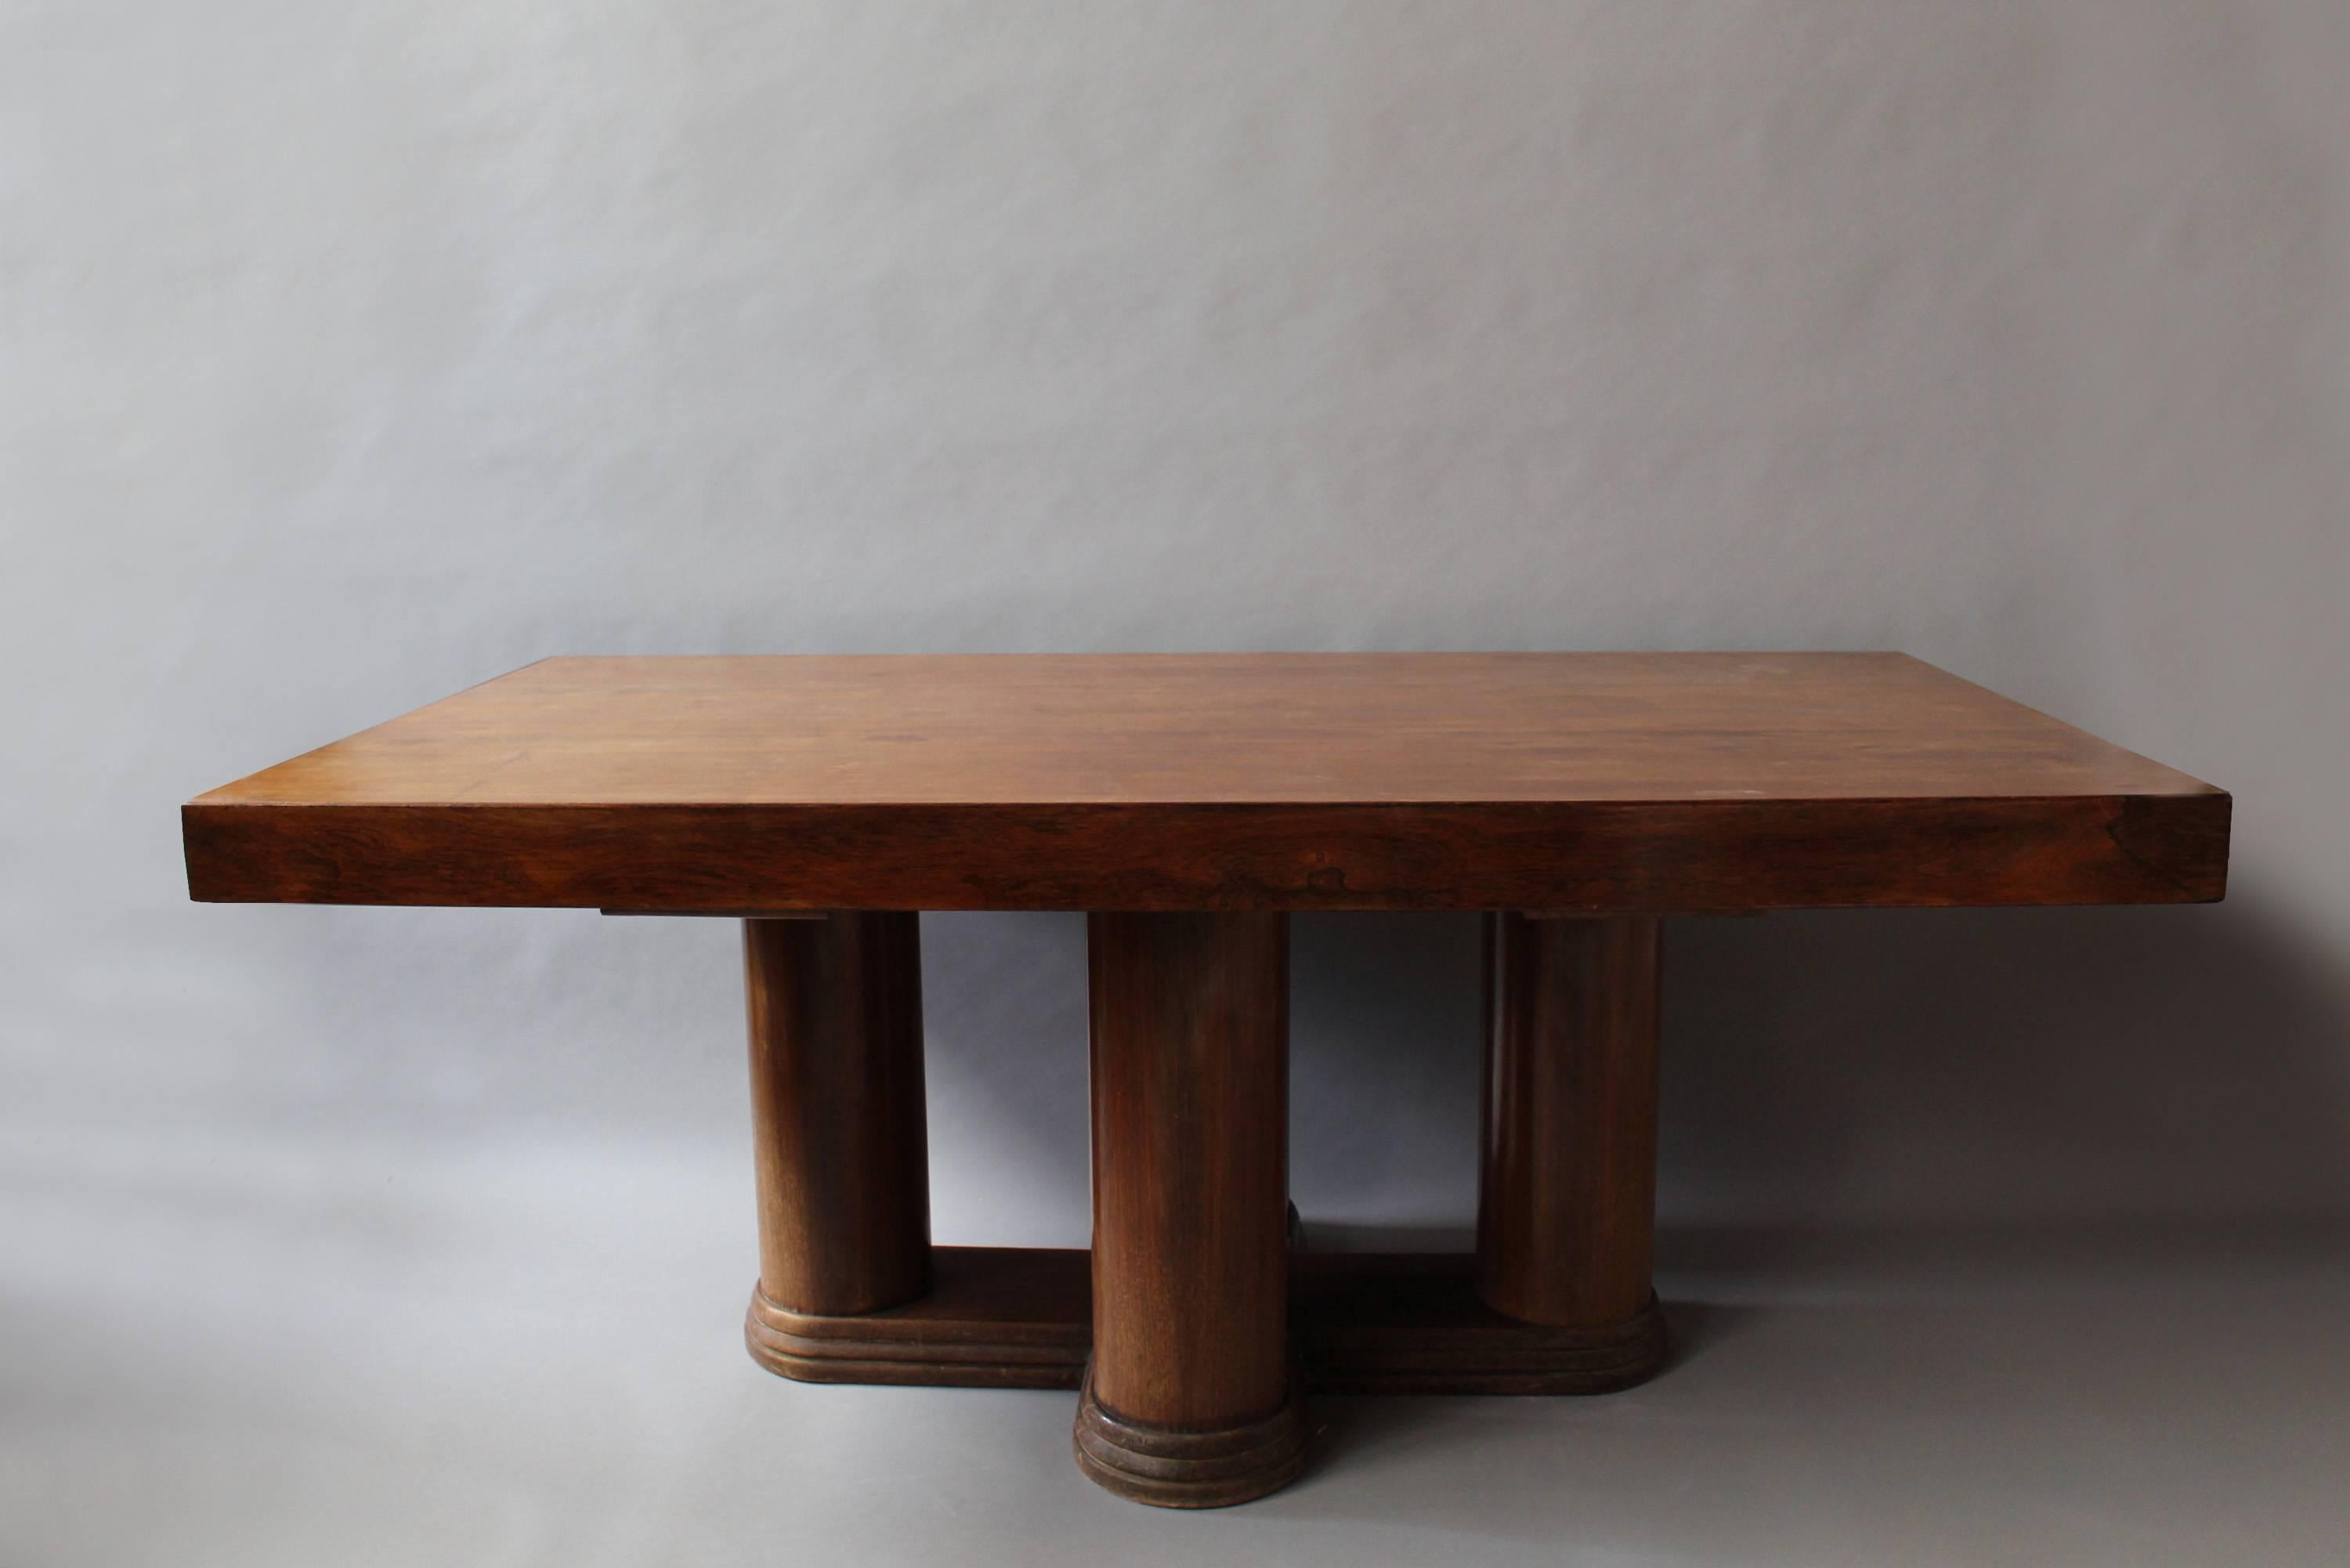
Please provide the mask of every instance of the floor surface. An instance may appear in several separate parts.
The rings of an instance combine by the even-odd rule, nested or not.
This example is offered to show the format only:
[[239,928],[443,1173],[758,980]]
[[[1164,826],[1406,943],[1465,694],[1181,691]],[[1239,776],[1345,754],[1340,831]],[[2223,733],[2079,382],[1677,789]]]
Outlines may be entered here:
[[[1664,1376],[1637,1391],[1590,1400],[1323,1398],[1313,1407],[1314,1464],[1299,1485],[1253,1506],[1196,1516],[1119,1503],[1081,1480],[1068,1459],[1069,1395],[794,1386],[754,1369],[738,1341],[752,1267],[745,1194],[733,1152],[544,1147],[420,1161],[398,1151],[281,1145],[192,1150],[153,1145],[83,1152],[69,1180],[48,1150],[0,1148],[0,1563],[9,1568],[857,1563],[1711,1564],[2339,1564],[2350,1561],[2350,1274],[2340,1247],[2303,1235],[1841,1239],[1668,1236],[1665,1283],[1680,1349]],[[1316,1245],[1367,1239],[1326,1226]]]

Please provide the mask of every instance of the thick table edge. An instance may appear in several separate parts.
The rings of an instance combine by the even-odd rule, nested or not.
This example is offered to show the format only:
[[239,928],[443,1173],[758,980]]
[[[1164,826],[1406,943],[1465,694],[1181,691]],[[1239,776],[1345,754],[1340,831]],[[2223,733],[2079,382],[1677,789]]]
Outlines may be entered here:
[[623,909],[643,912],[723,909],[1546,909],[1604,912],[2209,902],[2224,897],[2231,799],[2207,788],[2171,794],[1776,801],[988,806],[341,805],[188,802],[181,810],[190,893],[196,901]]

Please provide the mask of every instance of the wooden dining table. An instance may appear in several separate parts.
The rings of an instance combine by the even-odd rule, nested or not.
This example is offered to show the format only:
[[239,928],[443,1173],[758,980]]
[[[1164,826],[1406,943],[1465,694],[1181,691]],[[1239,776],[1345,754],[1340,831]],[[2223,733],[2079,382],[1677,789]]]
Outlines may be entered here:
[[[190,894],[204,901],[567,908],[741,919],[746,975],[759,1263],[745,1332],[759,1363],[796,1380],[1077,1389],[1076,1464],[1109,1490],[1147,1504],[1208,1508],[1261,1497],[1300,1473],[1310,1392],[1592,1395],[1642,1382],[1665,1364],[1664,1325],[1652,1288],[1662,923],[1672,918],[1806,909],[2186,903],[2223,896],[2231,810],[2228,794],[1911,658],[1892,652],[564,657],[543,660],[198,796],[182,808]],[[1476,911],[1487,933],[1480,1197],[1473,1253],[1320,1252],[1304,1248],[1287,1194],[1288,914],[1350,910]],[[935,1245],[931,1235],[919,911],[1050,909],[1088,912],[1093,1233],[1089,1250]]]

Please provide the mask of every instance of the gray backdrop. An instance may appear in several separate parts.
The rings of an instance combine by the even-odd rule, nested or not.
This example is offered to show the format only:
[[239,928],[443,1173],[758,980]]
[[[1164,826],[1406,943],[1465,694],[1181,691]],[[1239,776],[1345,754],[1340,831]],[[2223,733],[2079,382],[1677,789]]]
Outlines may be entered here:
[[[16,0],[0,5],[0,1394],[14,1389],[0,1490],[47,1564],[99,1541],[131,1562],[191,1509],[173,1562],[291,1551],[249,1489],[327,1450],[251,1415],[243,1449],[213,1431],[272,1376],[298,1402],[372,1355],[388,1389],[455,1381],[513,1408],[554,1397],[481,1345],[606,1314],[617,1346],[669,1324],[727,1338],[754,1265],[735,935],[729,924],[539,913],[201,908],[185,903],[174,808],[188,794],[547,653],[1246,649],[1904,649],[2236,792],[2233,890],[2218,909],[1801,915],[1671,929],[1662,1206],[1668,1262],[1787,1257],[1787,1234],[2042,1235],[2062,1251],[2155,1224],[2228,1236],[2350,1214],[2350,13],[2335,0],[1783,0],[1765,4],[988,4]],[[1295,924],[1295,1190],[1311,1220],[1457,1227],[1474,1205],[1474,929],[1461,918],[1327,917]],[[1082,923],[1071,916],[961,916],[925,920],[936,1226],[942,1240],[1081,1244],[1086,1233]],[[417,1393],[398,1453],[428,1469],[445,1401]],[[498,1562],[556,1547],[452,1522]],[[168,1421],[143,1404],[171,1365],[189,1380]]]

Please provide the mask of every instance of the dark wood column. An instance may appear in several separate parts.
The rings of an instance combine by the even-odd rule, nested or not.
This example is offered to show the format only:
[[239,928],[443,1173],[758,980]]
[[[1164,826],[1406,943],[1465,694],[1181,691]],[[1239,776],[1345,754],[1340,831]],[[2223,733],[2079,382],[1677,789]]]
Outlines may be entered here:
[[1094,1346],[1074,1436],[1079,1468],[1104,1488],[1135,1501],[1170,1507],[1216,1507],[1262,1496],[1295,1478],[1303,1455],[1301,1386],[1290,1366],[1287,1330],[1286,1143],[1287,924],[1281,913],[1096,913],[1089,919],[1094,1218]]
[[1652,917],[1540,918],[1507,912],[1490,918],[1488,1040],[1482,1124],[1477,1287],[1486,1304],[1515,1319],[1560,1328],[1595,1330],[1623,1324],[1651,1311],[1659,1002],[1659,922]]
[[761,1314],[853,1315],[909,1302],[929,1288],[931,1256],[918,916],[888,912],[743,919],[761,1265],[752,1325],[754,1353],[759,1355]]

